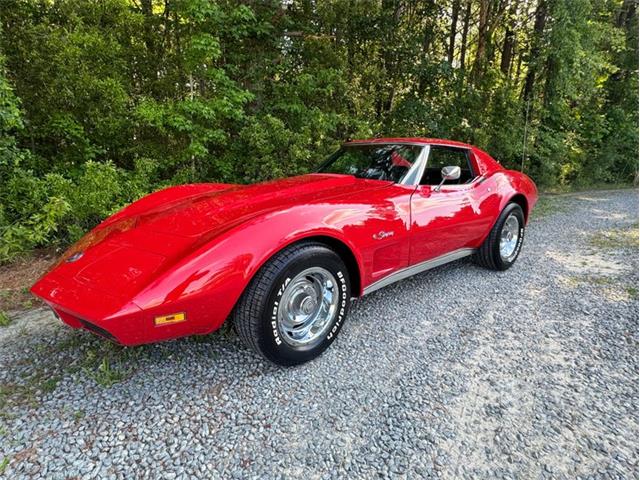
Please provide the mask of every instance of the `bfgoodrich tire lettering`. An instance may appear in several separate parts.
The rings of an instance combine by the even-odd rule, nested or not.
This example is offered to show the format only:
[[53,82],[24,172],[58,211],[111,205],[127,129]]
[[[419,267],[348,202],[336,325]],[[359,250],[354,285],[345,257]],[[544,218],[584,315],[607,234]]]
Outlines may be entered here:
[[[476,262],[483,267],[495,270],[505,270],[512,266],[519,256],[524,238],[525,228],[524,214],[521,207],[515,203],[509,203],[503,210],[497,220],[489,234],[474,257]],[[501,236],[505,229],[505,223],[513,221],[508,219],[514,219],[518,222],[517,233],[517,238],[515,241],[515,247],[510,255],[504,256],[501,253]]]
[[[231,319],[239,336],[245,344],[271,361],[281,365],[290,366],[306,362],[320,355],[335,339],[341,328],[348,313],[350,297],[350,284],[347,270],[341,258],[333,251],[323,244],[314,242],[305,242],[286,248],[278,253],[263,266],[252,280],[233,311]],[[307,339],[303,338],[296,342],[292,330],[283,327],[283,299],[287,305],[295,304],[312,312],[313,305],[300,305],[298,292],[290,289],[311,288],[316,280],[321,284],[324,279],[331,285],[330,293],[335,293],[335,308],[330,316],[326,316],[326,322],[317,327],[317,331]],[[319,280],[313,278],[315,274]]]

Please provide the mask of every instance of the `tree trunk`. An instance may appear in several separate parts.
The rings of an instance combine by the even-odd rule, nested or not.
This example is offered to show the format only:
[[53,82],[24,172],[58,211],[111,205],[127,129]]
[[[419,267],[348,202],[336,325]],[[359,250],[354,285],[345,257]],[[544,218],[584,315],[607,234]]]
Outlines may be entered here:
[[[423,15],[426,19],[424,26],[422,44],[422,61],[424,65],[428,62],[433,36],[433,23],[431,20],[435,10],[435,5],[434,0],[427,0]],[[427,79],[423,73],[421,73],[418,88],[419,95],[422,95],[426,89],[427,83]]]
[[377,114],[380,119],[384,118],[392,109],[395,90],[395,85],[394,66],[396,54],[394,50],[394,46],[396,41],[396,30],[401,18],[402,10],[402,3],[396,0],[383,0],[382,11],[388,22],[385,26],[385,31],[381,54],[382,71],[384,72],[386,81],[381,82],[377,100]]
[[463,25],[461,44],[460,65],[461,70],[465,71],[465,66],[467,47],[467,43],[469,27],[470,20],[471,14],[471,0],[467,0],[466,8]]
[[505,76],[509,76],[510,67],[512,62],[513,52],[515,44],[515,23],[517,11],[517,2],[513,1],[509,10],[509,18],[507,19],[505,31],[505,36],[502,48],[500,69]]
[[543,94],[543,105],[546,112],[553,106],[556,95],[556,78],[558,74],[558,62],[554,54],[550,54],[547,58],[546,65],[546,75]]
[[538,57],[541,51],[541,42],[547,18],[547,0],[539,0],[536,10],[533,36],[529,56],[527,68],[527,73],[523,90],[522,98],[526,101],[531,97],[533,90],[539,59]]
[[453,65],[455,46],[455,41],[457,25],[459,13],[460,4],[459,0],[453,0],[452,11],[452,16],[450,32],[449,38],[448,59],[449,64]]
[[633,17],[635,14],[636,0],[624,0],[623,4],[620,9],[616,17],[616,27],[620,28],[624,27],[627,23],[628,19]]
[[144,19],[145,43],[148,50],[152,51],[154,46],[153,23],[153,9],[152,0],[141,0],[141,8]]
[[480,78],[484,66],[484,62],[486,54],[487,40],[488,25],[490,5],[490,0],[480,0],[479,13],[478,38],[476,53],[473,70],[473,75],[474,79]]
[[434,0],[427,0],[423,15],[426,19],[424,26],[422,44],[422,51],[425,58],[428,56],[433,38],[434,37],[433,32],[434,28],[433,27],[434,23],[432,19],[435,9],[435,5]]

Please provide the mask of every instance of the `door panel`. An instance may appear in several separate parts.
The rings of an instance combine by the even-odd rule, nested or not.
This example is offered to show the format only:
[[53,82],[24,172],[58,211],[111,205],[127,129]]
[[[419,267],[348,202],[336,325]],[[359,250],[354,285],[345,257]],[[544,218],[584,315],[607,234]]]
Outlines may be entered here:
[[[410,200],[415,187],[402,185],[390,185],[392,186],[367,193],[366,208],[363,212],[358,211],[357,215],[362,215],[362,220],[355,222],[350,217],[349,226],[343,230],[348,238],[356,239],[356,243],[361,254],[364,269],[363,276],[363,284],[367,285],[380,279],[396,271],[407,267],[409,258],[410,212]],[[337,209],[331,215],[338,217],[349,214]],[[348,210],[353,210],[351,205]]]
[[436,191],[430,186],[419,186],[411,199],[412,213],[412,223],[410,253],[410,264],[417,264],[455,250],[468,246],[471,238],[477,235],[477,217],[472,205],[468,186],[443,186],[440,191]]
[[[429,150],[426,166],[420,184],[411,198],[411,209],[410,264],[414,265],[463,248],[476,248],[482,240],[491,216],[484,203],[491,189],[484,185],[485,181],[484,177],[476,177],[477,172],[467,149],[455,147],[432,145]],[[441,176],[440,171],[444,166],[459,166],[462,174],[459,179],[447,182],[440,187]]]
[[492,227],[499,213],[500,201],[494,179],[481,179],[467,185],[443,186],[440,191],[436,191],[430,186],[419,186],[411,199],[412,215],[410,249],[410,266],[462,248],[478,248]]

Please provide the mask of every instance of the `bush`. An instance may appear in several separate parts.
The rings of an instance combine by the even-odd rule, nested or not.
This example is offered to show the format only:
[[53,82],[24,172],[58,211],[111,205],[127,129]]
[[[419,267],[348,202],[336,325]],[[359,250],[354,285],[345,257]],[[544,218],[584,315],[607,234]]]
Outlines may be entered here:
[[[478,21],[482,8],[462,8],[467,2],[280,1],[178,0],[174,1],[88,0],[4,0],[0,14],[0,263],[34,247],[72,242],[107,216],[142,195],[171,184],[193,182],[252,182],[308,172],[345,138],[377,136],[433,136],[468,141],[488,151],[509,168],[520,168],[526,116],[527,120],[527,156],[524,169],[542,188],[633,181],[638,173],[638,53],[637,2],[581,0],[533,1],[529,8],[519,8],[516,2],[491,2],[486,23]],[[461,25],[469,26],[465,49],[461,43]],[[492,26],[481,35],[481,24]]]
[[27,250],[53,243],[65,245],[76,240],[106,217],[131,202],[151,191],[155,168],[147,161],[142,160],[137,162],[133,172],[125,171],[108,162],[103,164],[91,161],[84,164],[76,176],[66,176],[56,173],[50,173],[41,178],[36,177],[33,172],[18,168],[14,169],[7,181],[7,187],[0,195],[0,262],[6,261]]

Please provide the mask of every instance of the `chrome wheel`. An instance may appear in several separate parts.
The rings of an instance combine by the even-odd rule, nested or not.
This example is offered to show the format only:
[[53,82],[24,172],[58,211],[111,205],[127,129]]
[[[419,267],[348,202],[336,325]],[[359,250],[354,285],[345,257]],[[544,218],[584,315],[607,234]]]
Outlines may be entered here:
[[517,247],[520,234],[520,225],[517,217],[513,213],[508,216],[502,228],[500,239],[500,255],[503,260],[511,262],[517,253]]
[[328,330],[337,310],[340,296],[338,282],[332,273],[322,267],[312,267],[301,272],[288,283],[282,295],[277,311],[277,318],[278,328],[283,338],[289,345],[297,347],[312,344]]

